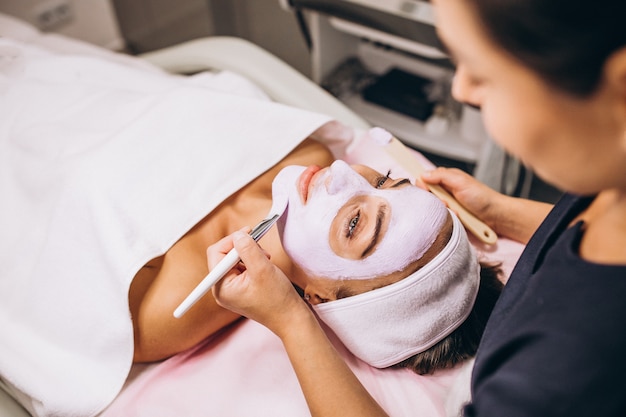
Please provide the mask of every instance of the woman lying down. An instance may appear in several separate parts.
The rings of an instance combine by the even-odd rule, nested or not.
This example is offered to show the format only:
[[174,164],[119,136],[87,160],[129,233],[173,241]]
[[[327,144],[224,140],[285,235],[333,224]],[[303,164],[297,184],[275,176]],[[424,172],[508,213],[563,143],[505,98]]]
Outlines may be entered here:
[[[275,228],[260,243],[276,265],[285,272],[319,316],[357,357],[374,367],[407,367],[420,374],[431,373],[440,368],[449,368],[474,355],[484,325],[501,288],[495,266],[481,267],[459,220],[435,196],[403,179],[394,179],[365,166],[350,166],[339,159],[324,169],[333,159],[318,142],[307,140],[284,160],[227,200],[175,244],[167,253],[144,266],[134,279],[129,295],[135,333],[135,361],[159,360],[190,347],[240,317],[220,307],[209,293],[178,320],[171,313],[207,272],[205,248],[224,236],[227,224],[252,224],[264,216],[271,204],[270,184],[277,174],[282,177],[278,184],[289,184],[287,210]],[[286,164],[305,161],[317,163],[308,167]]]
[[479,265],[456,218],[428,192],[363,167],[350,168],[334,158],[327,146],[339,138],[321,132],[330,118],[265,101],[222,92],[226,74],[209,76],[208,80],[172,76],[144,65],[135,67],[88,54],[73,55],[40,47],[33,42],[0,38],[0,53],[10,57],[0,69],[0,156],[0,193],[4,198],[0,210],[0,328],[4,329],[0,352],[0,382],[34,415],[96,415],[119,394],[133,362],[157,361],[187,349],[240,317],[219,307],[209,293],[180,319],[173,318],[174,309],[207,273],[206,247],[235,231],[257,223],[270,210],[273,178],[286,167],[285,175],[292,175],[289,207],[280,224],[281,236],[274,227],[260,243],[353,353],[375,367],[406,366],[423,373],[454,364],[472,355],[498,290],[495,274],[479,277]]

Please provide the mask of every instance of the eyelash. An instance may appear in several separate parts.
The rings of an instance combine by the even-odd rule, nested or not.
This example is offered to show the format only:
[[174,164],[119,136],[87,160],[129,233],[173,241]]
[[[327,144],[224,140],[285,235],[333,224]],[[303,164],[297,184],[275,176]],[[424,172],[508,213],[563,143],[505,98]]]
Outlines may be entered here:
[[357,226],[360,219],[360,211],[358,211],[356,215],[352,218],[349,221],[346,227],[346,237],[348,238],[352,238],[355,230]]
[[381,187],[386,183],[386,181],[390,179],[391,170],[388,170],[386,176],[382,177],[382,176],[377,178],[375,188],[379,189]]
[[[355,216],[350,219],[346,226],[346,238],[352,238],[354,234],[355,229],[357,228],[360,217],[360,210]],[[392,170],[388,170],[387,175],[376,178],[375,183],[375,188],[379,189],[381,187],[390,179],[391,171]]]

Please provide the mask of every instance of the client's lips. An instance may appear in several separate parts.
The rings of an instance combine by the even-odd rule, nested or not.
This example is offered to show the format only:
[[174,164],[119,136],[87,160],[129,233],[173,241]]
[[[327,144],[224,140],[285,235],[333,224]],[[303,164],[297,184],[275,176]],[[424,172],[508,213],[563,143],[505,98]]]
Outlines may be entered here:
[[300,176],[298,182],[298,191],[303,204],[305,204],[308,198],[309,190],[312,180],[316,173],[320,172],[322,168],[316,165],[311,165],[304,170]]

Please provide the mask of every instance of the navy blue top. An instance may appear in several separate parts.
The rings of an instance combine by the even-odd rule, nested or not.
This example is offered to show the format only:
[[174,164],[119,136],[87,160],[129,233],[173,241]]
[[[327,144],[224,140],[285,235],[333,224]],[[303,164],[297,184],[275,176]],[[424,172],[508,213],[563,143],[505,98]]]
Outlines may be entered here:
[[478,351],[472,378],[472,402],[464,410],[466,417],[626,416],[626,266],[589,263],[578,256],[578,249],[583,232],[582,221],[568,228],[569,223],[589,205],[592,199],[565,195],[557,204],[529,242],[518,262],[490,318]]

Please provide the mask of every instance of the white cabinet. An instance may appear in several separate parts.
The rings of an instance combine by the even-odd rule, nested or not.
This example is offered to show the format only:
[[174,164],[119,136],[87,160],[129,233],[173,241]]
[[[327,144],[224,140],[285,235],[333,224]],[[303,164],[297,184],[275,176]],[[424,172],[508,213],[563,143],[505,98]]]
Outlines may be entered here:
[[[527,196],[533,176],[531,171],[525,170],[518,160],[512,158],[493,142],[485,130],[478,110],[454,101],[450,95],[453,67],[445,53],[441,51],[434,26],[433,6],[426,0],[278,0],[282,6],[302,15],[303,29],[311,37],[311,75],[314,81],[328,89],[349,107],[372,124],[385,128],[406,144],[420,151],[470,165],[474,176],[491,187],[507,194]],[[433,113],[430,118],[422,120],[397,111],[365,99],[361,89],[373,79],[377,80],[393,68],[431,81],[439,93]],[[394,93],[390,93],[388,99],[393,99]]]
[[[484,153],[484,147],[489,141],[477,111],[454,101],[449,94],[453,70],[447,56],[437,48],[432,18],[432,6],[426,2],[414,0],[396,1],[337,0],[332,1],[292,1],[292,5],[303,7],[312,43],[311,56],[312,66],[311,73],[314,81],[327,87],[336,83],[342,92],[335,94],[351,108],[371,123],[387,129],[402,141],[416,149],[463,162],[477,163]],[[422,120],[365,99],[358,85],[342,89],[340,85],[352,76],[353,82],[360,74],[350,74],[350,64],[356,61],[361,64],[366,72],[375,80],[394,68],[432,81],[434,89],[439,91],[439,98],[435,99],[435,110],[430,118]],[[345,80],[332,78],[341,76],[342,71],[347,74]],[[426,42],[419,41],[422,35]]]

